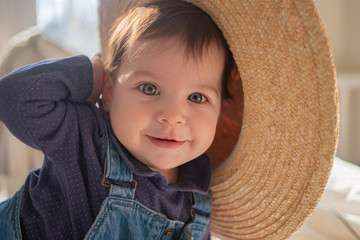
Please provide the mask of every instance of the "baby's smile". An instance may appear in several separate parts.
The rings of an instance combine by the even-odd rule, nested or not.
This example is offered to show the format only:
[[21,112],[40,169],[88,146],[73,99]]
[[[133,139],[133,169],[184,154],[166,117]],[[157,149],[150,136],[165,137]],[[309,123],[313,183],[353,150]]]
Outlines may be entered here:
[[159,138],[146,135],[148,136],[146,136],[150,141],[150,142],[156,146],[157,147],[163,148],[174,149],[178,148],[184,145],[187,141],[181,141],[169,138]]

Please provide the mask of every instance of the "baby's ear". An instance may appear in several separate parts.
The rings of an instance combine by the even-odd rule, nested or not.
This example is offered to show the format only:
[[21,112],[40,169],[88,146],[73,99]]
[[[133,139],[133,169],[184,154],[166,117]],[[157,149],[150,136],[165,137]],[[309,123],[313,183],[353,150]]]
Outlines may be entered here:
[[105,82],[104,85],[102,92],[102,101],[103,107],[105,111],[109,112],[110,108],[110,107],[112,96],[113,83],[111,79],[110,79],[106,76]]

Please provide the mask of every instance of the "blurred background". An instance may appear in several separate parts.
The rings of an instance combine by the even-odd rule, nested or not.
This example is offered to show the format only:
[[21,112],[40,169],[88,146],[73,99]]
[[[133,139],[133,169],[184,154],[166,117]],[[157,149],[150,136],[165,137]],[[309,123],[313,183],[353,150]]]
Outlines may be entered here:
[[[299,240],[360,239],[360,167],[360,134],[360,6],[360,0],[314,0],[327,31],[332,48],[337,68],[340,108],[340,135],[337,156],[345,161],[335,159],[334,168],[322,199],[314,213],[307,223],[292,239]],[[0,0],[0,77],[22,66],[48,58],[62,57],[77,54],[86,54],[90,57],[100,50],[98,37],[97,0]],[[34,168],[41,167],[42,161],[42,153],[29,148],[14,138],[0,122],[0,202],[12,195],[22,186],[29,171]]]

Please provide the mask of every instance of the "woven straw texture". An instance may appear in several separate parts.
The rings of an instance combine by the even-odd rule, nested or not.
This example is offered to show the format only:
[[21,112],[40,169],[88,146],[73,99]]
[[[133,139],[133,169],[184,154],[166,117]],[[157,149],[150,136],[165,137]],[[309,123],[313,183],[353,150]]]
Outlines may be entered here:
[[[308,0],[188,0],[208,13],[219,27],[227,41],[234,56],[241,78],[230,83],[230,90],[233,94],[241,96],[241,101],[233,101],[233,105],[220,122],[216,140],[209,153],[216,160],[212,181],[213,203],[211,233],[223,239],[286,239],[302,226],[313,211],[320,199],[330,173],[336,149],[338,134],[338,104],[334,63],[326,34],[313,2]],[[101,43],[104,51],[108,37],[107,31],[114,19],[134,4],[134,1],[104,0],[99,4]],[[230,156],[222,154],[225,146],[233,146]]]
[[236,148],[228,159],[225,166],[214,173],[212,187],[214,202],[212,214],[212,233],[226,239],[285,239],[299,229],[312,212],[319,200],[326,184],[332,166],[338,135],[338,106],[334,64],[326,35],[313,2],[305,0],[297,1],[271,0],[233,1],[211,0],[207,1],[190,1],[208,13],[218,25],[227,40],[234,55],[242,80],[244,96],[244,109],[241,133]]

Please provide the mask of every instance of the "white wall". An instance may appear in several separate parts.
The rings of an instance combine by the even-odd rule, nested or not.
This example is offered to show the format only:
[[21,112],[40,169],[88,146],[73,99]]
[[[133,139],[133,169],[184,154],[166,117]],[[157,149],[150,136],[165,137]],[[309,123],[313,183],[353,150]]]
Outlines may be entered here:
[[9,38],[17,33],[22,31],[36,24],[36,3],[35,5],[36,0],[0,0],[0,51]]
[[315,0],[315,3],[319,10],[319,14],[323,20],[326,29],[331,43],[338,72],[343,73],[356,72],[360,73],[360,4],[360,0]]

